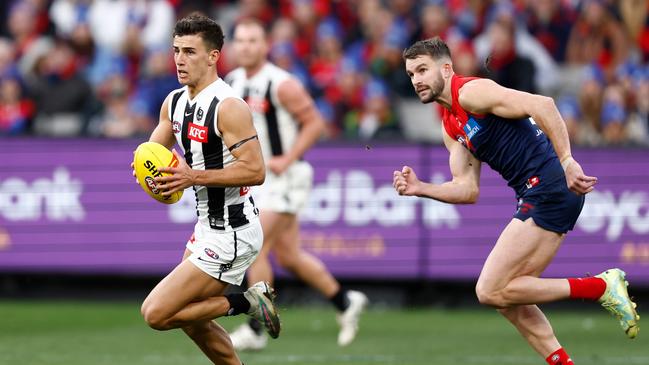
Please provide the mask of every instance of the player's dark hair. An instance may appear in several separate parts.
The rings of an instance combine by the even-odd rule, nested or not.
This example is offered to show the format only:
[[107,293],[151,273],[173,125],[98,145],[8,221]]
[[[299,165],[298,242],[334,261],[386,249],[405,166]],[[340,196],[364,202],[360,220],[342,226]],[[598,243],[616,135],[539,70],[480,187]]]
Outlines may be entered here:
[[417,41],[409,47],[403,51],[402,56],[404,60],[410,59],[414,59],[419,56],[426,55],[431,56],[435,61],[445,57],[451,59],[450,51],[446,43],[437,36],[436,37],[424,40]]
[[173,36],[198,35],[202,38],[205,45],[208,50],[216,49],[220,51],[224,42],[224,35],[220,25],[213,20],[198,12],[195,12],[177,21],[174,28]]

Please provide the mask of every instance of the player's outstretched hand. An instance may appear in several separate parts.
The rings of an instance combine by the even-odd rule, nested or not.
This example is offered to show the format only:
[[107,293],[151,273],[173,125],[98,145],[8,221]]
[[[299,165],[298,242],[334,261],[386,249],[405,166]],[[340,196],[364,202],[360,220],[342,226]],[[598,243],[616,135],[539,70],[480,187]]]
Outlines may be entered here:
[[417,195],[421,184],[420,180],[417,177],[413,169],[408,166],[404,166],[401,171],[394,171],[393,176],[393,185],[397,192],[401,195],[410,196]]
[[186,162],[184,158],[174,149],[172,151],[179,163],[176,167],[161,167],[158,169],[160,173],[169,174],[154,178],[157,185],[157,188],[163,191],[162,196],[169,196],[175,192],[183,190],[194,185],[194,176],[193,171]]
[[570,190],[578,194],[586,194],[594,190],[594,186],[598,180],[596,177],[586,176],[580,164],[571,157],[570,157],[563,162],[561,162],[565,172],[567,184]]

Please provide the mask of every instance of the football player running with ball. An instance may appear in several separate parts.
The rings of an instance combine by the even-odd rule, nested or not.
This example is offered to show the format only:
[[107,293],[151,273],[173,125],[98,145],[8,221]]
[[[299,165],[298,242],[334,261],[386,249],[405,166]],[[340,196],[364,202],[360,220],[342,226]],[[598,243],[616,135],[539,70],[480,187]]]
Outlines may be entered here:
[[539,278],[554,257],[567,232],[573,228],[582,209],[585,195],[593,190],[598,179],[586,175],[571,155],[570,143],[564,122],[551,98],[505,88],[488,79],[462,77],[454,73],[449,48],[438,37],[417,42],[404,51],[405,68],[422,103],[437,102],[443,106],[444,142],[450,154],[449,161],[452,180],[442,184],[431,184],[420,181],[412,168],[405,166],[393,174],[393,185],[400,195],[424,197],[455,204],[475,203],[478,197],[481,163],[485,162],[502,175],[516,192],[518,206],[512,220],[504,230],[486,260],[476,286],[477,297],[481,303],[495,308],[514,325],[531,346],[551,365],[568,365],[573,363],[558,341],[549,322],[537,305],[564,299],[573,299],[598,301],[619,320],[629,339],[637,336],[639,317],[627,292],[624,272],[618,269],[610,269],[594,277],[565,279]]
[[[260,281],[272,282],[273,274],[268,255],[272,252],[280,265],[329,299],[338,312],[337,318],[340,328],[337,343],[341,346],[349,345],[357,335],[359,319],[369,299],[361,292],[343,288],[319,259],[300,247],[298,212],[306,203],[313,179],[313,170],[309,163],[301,159],[303,155],[317,140],[324,130],[324,122],[312,99],[300,82],[288,73],[267,60],[269,48],[264,27],[261,23],[253,19],[247,19],[239,22],[235,28],[233,46],[236,61],[240,67],[226,76],[226,80],[250,106],[266,163],[267,179],[263,186],[254,187],[253,191],[261,212],[260,217],[264,231],[265,239],[262,251],[247,273],[249,283]],[[259,350],[266,346],[267,340],[260,323],[252,319],[232,333],[232,340],[236,349]]]
[[243,293],[223,295],[229,284],[239,285],[243,279],[245,271],[259,254],[263,240],[263,232],[258,217],[258,211],[248,191],[248,186],[262,184],[265,179],[265,166],[249,108],[217,74],[216,65],[223,42],[223,33],[219,25],[205,16],[193,14],[176,22],[173,39],[174,58],[178,80],[184,87],[170,93],[161,107],[159,123],[149,139],[170,148],[177,142],[184,149],[184,158],[174,151],[180,163],[177,167],[160,168],[160,172],[172,174],[156,178],[157,187],[169,195],[193,186],[196,195],[198,219],[193,235],[187,244],[183,260],[154,288],[142,304],[141,312],[149,326],[158,330],[181,328],[198,346],[214,364],[241,364],[227,332],[213,320],[218,317],[245,313],[261,322],[272,337],[278,337],[280,330],[279,317],[273,303],[273,289],[265,282],[256,283]]

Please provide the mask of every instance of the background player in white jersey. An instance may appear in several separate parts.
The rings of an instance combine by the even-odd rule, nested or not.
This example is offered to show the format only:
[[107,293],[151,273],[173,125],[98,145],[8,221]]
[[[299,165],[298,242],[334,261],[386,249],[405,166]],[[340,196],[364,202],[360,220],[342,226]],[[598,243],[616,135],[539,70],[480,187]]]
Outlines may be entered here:
[[263,233],[257,216],[258,212],[248,194],[247,186],[261,184],[265,178],[264,162],[249,108],[217,74],[216,65],[223,42],[223,34],[219,25],[205,16],[195,14],[178,21],[174,29],[173,48],[178,80],[185,87],[174,91],[168,96],[161,107],[159,123],[149,139],[171,148],[177,140],[185,152],[184,158],[174,151],[180,162],[179,167],[159,169],[174,175],[156,178],[157,186],[168,194],[193,186],[196,193],[198,221],[182,262],[153,289],[142,305],[142,314],[149,326],[160,331],[181,327],[214,364],[241,364],[226,331],[214,321],[216,317],[246,313],[262,321],[271,335],[276,338],[279,333],[279,319],[272,302],[272,288],[261,281],[244,293],[223,295],[228,284],[241,284],[246,269],[254,260],[262,246]]
[[[318,258],[303,250],[300,245],[298,220],[296,214],[305,203],[312,185],[313,173],[311,166],[300,158],[317,140],[323,132],[324,122],[313,101],[300,82],[278,67],[267,61],[269,47],[263,25],[256,20],[248,19],[238,23],[235,29],[233,45],[236,61],[240,67],[227,75],[226,80],[251,107],[255,127],[258,131],[267,169],[266,182],[253,191],[261,212],[261,220],[265,237],[263,250],[247,272],[248,284],[263,280],[272,282],[273,274],[268,255],[272,251],[279,264],[328,298],[337,309],[340,328],[338,344],[344,346],[352,342],[358,330],[358,320],[367,302],[367,297],[361,292],[342,289],[340,285]],[[231,334],[236,349],[260,349],[266,346],[267,339],[259,323],[252,319]]]

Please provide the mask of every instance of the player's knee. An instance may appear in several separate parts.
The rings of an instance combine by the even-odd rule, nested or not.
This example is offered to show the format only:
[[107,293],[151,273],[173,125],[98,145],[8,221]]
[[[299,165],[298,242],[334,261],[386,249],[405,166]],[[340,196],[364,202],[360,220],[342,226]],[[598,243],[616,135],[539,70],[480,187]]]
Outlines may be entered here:
[[162,331],[169,329],[167,325],[167,319],[163,312],[160,308],[153,304],[144,303],[141,309],[141,313],[147,325],[153,329]]
[[479,302],[483,305],[492,307],[497,308],[502,308],[507,306],[503,303],[502,297],[499,293],[499,291],[479,285],[476,285],[476,295]]

